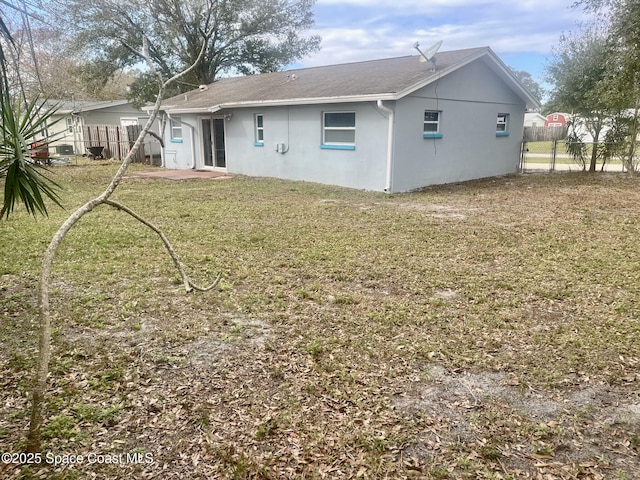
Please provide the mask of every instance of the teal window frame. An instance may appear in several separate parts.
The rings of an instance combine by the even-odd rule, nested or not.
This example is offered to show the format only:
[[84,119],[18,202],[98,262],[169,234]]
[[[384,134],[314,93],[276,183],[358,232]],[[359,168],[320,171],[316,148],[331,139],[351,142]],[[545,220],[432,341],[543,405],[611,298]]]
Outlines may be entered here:
[[423,129],[423,138],[428,139],[436,139],[443,138],[440,128],[442,113],[442,111],[436,110],[424,110]]
[[356,149],[355,145],[346,145],[326,144],[321,144],[320,147],[321,149],[332,150],[354,150]]
[[[322,113],[322,138],[321,149],[346,150],[355,150],[356,130],[356,111],[328,111]],[[341,141],[326,138],[331,137],[333,134],[350,136],[352,131],[353,140]]]
[[509,136],[509,127],[510,115],[507,113],[498,113],[496,120],[496,137],[504,137]]
[[182,124],[180,116],[170,117],[170,130],[171,142],[176,143],[180,143],[183,141]]
[[254,121],[255,137],[254,146],[264,146],[264,114],[254,114]]

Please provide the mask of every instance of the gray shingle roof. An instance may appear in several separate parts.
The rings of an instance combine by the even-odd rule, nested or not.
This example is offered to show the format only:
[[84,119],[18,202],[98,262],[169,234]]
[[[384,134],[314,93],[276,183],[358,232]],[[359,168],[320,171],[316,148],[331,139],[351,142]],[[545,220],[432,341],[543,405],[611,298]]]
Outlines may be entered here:
[[170,112],[187,111],[204,111],[227,107],[266,103],[314,103],[321,101],[347,101],[361,99],[368,97],[380,97],[384,99],[393,99],[403,96],[403,92],[407,93],[428,83],[430,79],[434,79],[486,54],[501,64],[499,60],[488,47],[448,51],[436,54],[436,72],[430,62],[420,62],[420,56],[409,56],[301,69],[247,76],[220,79],[206,87],[173,97],[163,102],[163,109]]
[[86,100],[76,100],[72,101],[68,100],[59,100],[51,99],[44,102],[48,106],[56,106],[59,114],[78,113],[88,111],[98,110],[115,106],[127,105],[132,102],[123,99],[119,100],[98,101]]

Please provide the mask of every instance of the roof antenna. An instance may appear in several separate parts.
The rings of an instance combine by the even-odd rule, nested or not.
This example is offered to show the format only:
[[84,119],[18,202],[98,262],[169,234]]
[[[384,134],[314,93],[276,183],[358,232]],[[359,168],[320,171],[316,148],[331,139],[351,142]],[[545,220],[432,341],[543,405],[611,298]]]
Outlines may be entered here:
[[414,43],[414,47],[421,55],[420,62],[429,61],[432,65],[432,71],[436,71],[436,61],[435,56],[441,46],[443,42],[442,40],[432,46],[424,52],[419,48],[419,42]]

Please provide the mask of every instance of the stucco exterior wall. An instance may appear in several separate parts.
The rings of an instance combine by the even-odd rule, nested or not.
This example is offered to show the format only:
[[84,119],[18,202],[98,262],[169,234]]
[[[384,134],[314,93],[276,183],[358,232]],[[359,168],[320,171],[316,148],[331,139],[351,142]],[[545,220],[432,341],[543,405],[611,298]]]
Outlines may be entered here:
[[[225,119],[226,164],[228,173],[307,181],[362,189],[383,191],[386,180],[387,119],[373,102],[365,103],[328,105],[251,108],[236,109],[216,115],[179,114],[182,125],[182,142],[171,141],[168,137],[169,127],[165,136],[165,167],[170,168],[194,168],[192,151],[195,153],[195,168],[203,168],[202,136],[200,123],[202,118],[222,118],[230,112],[231,118]],[[327,112],[356,112],[355,150],[322,149],[322,113]],[[255,114],[262,114],[264,123],[264,146],[255,146]],[[283,153],[276,150],[276,144],[285,146]]]
[[[394,153],[393,191],[406,191],[429,185],[455,182],[517,172],[523,129],[525,105],[495,74],[483,61],[476,61],[448,75],[439,82],[430,85],[396,102],[395,110],[396,114]],[[423,138],[423,122],[425,110],[441,111],[440,131],[443,138]],[[496,136],[496,120],[499,113],[509,114],[509,136]]]
[[171,138],[170,120],[167,119],[165,128],[163,134],[163,139],[165,144],[164,151],[164,167],[171,169],[179,169],[202,168],[194,165],[194,161],[202,165],[202,157],[199,148],[202,148],[196,142],[200,141],[200,135],[197,134],[198,123],[197,116],[193,114],[172,115],[176,120],[180,119],[179,123],[182,125],[182,139],[176,140]]
[[[373,103],[278,107],[260,109],[239,109],[234,111],[231,120],[226,123],[228,172],[256,176],[265,176],[296,180],[301,180],[371,190],[383,190],[385,185],[387,120]],[[355,150],[322,149],[322,113],[327,112],[356,112]],[[262,114],[264,121],[264,146],[255,146],[254,119],[255,114]],[[276,151],[276,144],[285,144],[285,153]]]
[[82,112],[81,115],[85,124],[95,124],[120,125],[121,118],[148,118],[148,116],[140,110],[136,109],[129,104],[123,105],[102,108],[99,110]]

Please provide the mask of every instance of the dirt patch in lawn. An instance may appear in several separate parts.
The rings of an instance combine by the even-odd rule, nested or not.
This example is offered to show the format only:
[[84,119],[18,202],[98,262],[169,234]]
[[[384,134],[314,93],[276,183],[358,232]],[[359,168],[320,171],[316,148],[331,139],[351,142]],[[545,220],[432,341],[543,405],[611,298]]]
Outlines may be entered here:
[[407,202],[396,205],[400,210],[415,211],[422,212],[427,216],[439,219],[464,220],[470,215],[477,213],[476,209],[472,208],[441,204],[424,204],[418,203]]
[[187,169],[179,169],[181,170],[160,168],[152,170],[135,172],[133,175],[144,178],[155,178],[171,180],[211,179],[230,179],[232,176],[224,172]]
[[221,356],[228,355],[233,355],[237,348],[245,348],[248,346],[259,346],[263,345],[270,335],[270,327],[264,320],[258,319],[250,319],[238,316],[234,316],[226,319],[230,327],[227,333],[213,337],[203,337],[183,346],[187,353],[187,360],[196,368],[206,368],[219,361]]
[[[638,456],[631,444],[624,440],[602,443],[602,437],[621,436],[622,432],[632,435],[640,430],[640,403],[626,394],[624,390],[603,384],[551,391],[537,390],[523,385],[514,377],[501,372],[469,373],[451,372],[441,367],[430,367],[427,373],[430,381],[414,383],[405,392],[391,397],[390,404],[403,416],[418,418],[424,415],[438,420],[439,428],[424,432],[419,441],[407,447],[406,453],[416,463],[430,462],[435,451],[446,445],[463,444],[471,453],[465,458],[460,458],[458,463],[469,464],[482,459],[496,462],[504,474],[514,475],[520,478],[570,478],[570,470],[577,466],[586,478],[609,478],[610,471],[627,472],[630,476],[640,473],[633,458]],[[487,430],[501,432],[493,438],[485,434]]]

